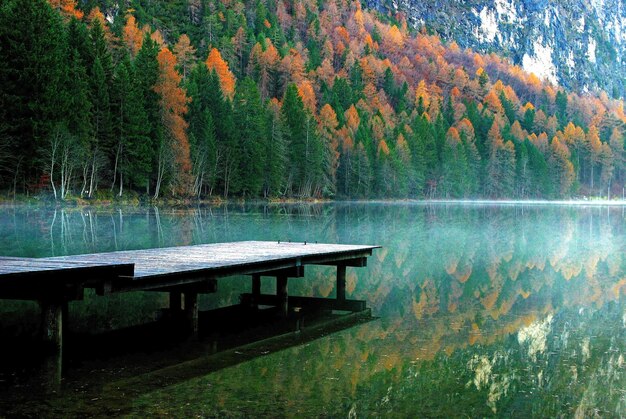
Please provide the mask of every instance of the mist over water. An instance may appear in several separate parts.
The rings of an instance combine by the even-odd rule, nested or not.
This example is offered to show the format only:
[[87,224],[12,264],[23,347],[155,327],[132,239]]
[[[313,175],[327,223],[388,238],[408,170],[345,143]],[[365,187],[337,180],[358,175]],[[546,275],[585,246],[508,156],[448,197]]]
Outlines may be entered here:
[[[228,206],[175,210],[151,208],[98,210],[9,207],[0,209],[0,255],[37,257],[242,240],[280,240],[383,245],[368,260],[368,268],[348,268],[347,297],[366,300],[379,320],[155,390],[147,383],[143,391],[139,376],[133,396],[115,396],[116,383],[106,383],[93,391],[114,400],[120,397],[121,413],[133,415],[218,416],[319,416],[374,415],[423,416],[600,415],[612,417],[626,415],[626,219],[623,206],[547,205],[539,203],[345,203],[310,205]],[[70,328],[104,330],[136,324],[152,319],[157,309],[168,306],[165,294],[139,293],[106,297],[91,296],[70,305]],[[307,268],[305,279],[290,280],[290,295],[334,297],[332,268]],[[217,294],[203,297],[200,308],[205,309],[237,303],[240,293],[249,291],[249,281],[224,280]],[[3,327],[21,325],[22,313],[36,310],[32,304],[0,300]],[[78,396],[65,393],[47,402],[47,407],[30,405],[33,412],[46,412],[51,406],[64,414],[85,406]],[[270,291],[270,280],[262,285]]]

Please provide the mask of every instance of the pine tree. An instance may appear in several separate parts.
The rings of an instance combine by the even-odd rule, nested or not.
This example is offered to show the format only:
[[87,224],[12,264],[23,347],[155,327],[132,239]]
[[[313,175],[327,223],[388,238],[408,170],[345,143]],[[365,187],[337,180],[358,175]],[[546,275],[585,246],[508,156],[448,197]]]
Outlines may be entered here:
[[569,160],[570,154],[566,145],[564,144],[555,136],[551,143],[551,151],[549,159],[551,176],[557,186],[557,192],[559,196],[568,196],[575,178],[574,169],[572,164]]
[[328,193],[332,195],[336,192],[337,174],[337,170],[339,162],[339,146],[337,129],[339,124],[335,111],[329,104],[325,104],[320,111],[319,116],[318,130],[323,147],[324,159],[324,170],[327,175]]
[[13,160],[8,165],[16,178],[18,169],[24,173],[38,171],[35,166],[42,154],[49,151],[49,141],[62,122],[64,110],[62,88],[66,63],[66,41],[60,16],[55,12],[45,0],[5,0],[0,7],[0,106],[2,110],[0,123],[8,151]]
[[233,116],[237,122],[235,135],[237,144],[236,152],[237,160],[234,175],[237,180],[232,187],[233,192],[240,192],[245,196],[259,196],[263,185],[264,153],[264,133],[266,133],[265,117],[259,91],[254,81],[247,77],[238,84],[235,93],[233,105]]
[[114,75],[111,93],[111,103],[114,146],[113,151],[113,177],[111,189],[119,182],[117,196],[122,196],[125,184],[143,187],[147,184],[151,170],[151,160],[152,153],[148,136],[150,132],[149,124],[139,83],[137,83],[133,67],[127,55],[118,65]]
[[264,197],[280,194],[286,178],[285,172],[286,164],[287,148],[285,142],[284,133],[285,129],[283,125],[284,121],[281,115],[281,111],[277,101],[274,100],[269,103],[266,116],[266,130],[264,146],[265,161],[263,175],[263,191]]
[[528,153],[528,163],[531,175],[531,187],[529,194],[534,197],[544,198],[548,198],[552,196],[554,192],[554,185],[548,169],[547,163],[543,154],[533,143],[528,140],[525,141],[525,146]]
[[211,112],[209,95],[211,95],[210,84],[210,74],[204,63],[199,63],[192,71],[189,77],[188,93],[191,99],[187,116],[192,165],[193,181],[193,193],[196,197],[201,195],[203,188],[207,187],[210,196],[214,189],[218,172],[217,163],[217,152],[216,125]]
[[88,143],[88,162],[89,180],[87,188],[87,195],[91,198],[97,186],[99,169],[106,163],[105,158],[110,139],[111,125],[109,86],[100,58],[96,55],[91,71],[90,84],[90,92],[92,108],[91,117],[91,127],[92,131]]
[[451,127],[448,131],[442,152],[441,171],[441,180],[440,193],[445,197],[463,197],[468,189],[468,181],[467,174],[469,170],[467,159],[461,138],[459,132],[455,127]]
[[515,151],[514,146],[511,141],[504,142],[497,121],[494,122],[488,136],[489,156],[487,164],[485,184],[485,195],[495,198],[510,196],[513,191],[516,162],[515,161]]
[[157,175],[155,171],[157,164],[156,160],[157,156],[156,151],[161,145],[164,138],[159,103],[160,98],[154,89],[158,81],[159,75],[159,66],[157,58],[158,52],[158,48],[155,42],[150,39],[149,34],[146,34],[134,61],[134,72],[139,94],[143,99],[143,108],[146,112],[147,126],[146,139],[148,143],[143,149],[150,153],[149,157],[151,161],[150,165],[152,172],[146,184],[146,190],[149,195],[150,191],[150,184],[156,180]]
[[479,190],[480,184],[482,164],[481,158],[475,143],[475,132],[473,126],[469,120],[465,118],[458,123],[457,126],[464,149],[467,160],[468,170],[466,176],[467,188],[465,192],[465,196],[472,197],[476,196]]
[[98,151],[92,154],[91,186],[88,190],[91,197],[98,179],[98,166],[110,164],[110,160],[114,153],[114,141],[112,135],[111,92],[110,93],[114,71],[110,49],[107,43],[105,31],[100,20],[93,18],[89,35],[89,58],[86,62],[90,81],[90,95],[93,108],[92,119],[93,134],[92,143],[92,151],[96,151],[93,146],[97,147]]
[[561,127],[565,126],[567,121],[567,113],[568,99],[567,95],[563,90],[559,90],[556,94],[555,102],[556,108],[556,116]]
[[422,189],[427,188],[423,191],[430,197],[435,193],[437,186],[437,179],[436,174],[438,163],[435,141],[432,128],[427,114],[417,116],[413,123],[413,130],[415,134],[415,141],[408,144],[413,157],[414,169],[419,189],[419,184],[423,184]]
[[307,122],[307,117],[302,100],[298,94],[297,87],[293,84],[288,85],[283,98],[282,115],[285,125],[285,137],[289,152],[287,161],[289,162],[288,172],[289,176],[288,189],[295,191],[301,195],[309,191],[309,186],[311,170],[307,158],[311,150],[309,146],[311,142],[312,136],[311,128]]
[[209,75],[207,95],[207,107],[211,115],[215,125],[216,139],[216,164],[218,167],[218,180],[221,184],[224,197],[228,197],[237,159],[236,152],[235,124],[233,117],[232,106],[230,100],[222,94],[220,80],[218,74],[212,70]]

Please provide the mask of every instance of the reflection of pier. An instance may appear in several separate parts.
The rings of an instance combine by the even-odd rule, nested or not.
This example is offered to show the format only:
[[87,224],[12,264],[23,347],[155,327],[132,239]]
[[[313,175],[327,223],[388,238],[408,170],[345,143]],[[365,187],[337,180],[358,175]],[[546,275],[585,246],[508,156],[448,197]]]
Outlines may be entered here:
[[[302,310],[335,310],[358,312],[366,309],[364,301],[346,299],[345,290],[346,266],[362,267],[377,246],[369,246],[249,241],[106,253],[32,259],[28,258],[0,257],[0,299],[21,299],[38,301],[41,307],[42,319],[42,338],[60,364],[62,348],[64,319],[67,315],[67,302],[74,300],[82,300],[85,288],[94,288],[98,295],[135,291],[149,291],[168,292],[170,297],[169,313],[172,318],[182,320],[191,334],[198,335],[198,294],[216,292],[219,278],[237,275],[252,275],[252,293],[242,295],[242,305],[254,310],[262,306],[275,307],[282,317],[300,317]],[[288,296],[288,279],[304,277],[304,267],[306,265],[332,265],[337,267],[336,299]],[[276,295],[261,294],[261,276],[276,277]],[[55,377],[60,377],[60,368],[56,368]]]

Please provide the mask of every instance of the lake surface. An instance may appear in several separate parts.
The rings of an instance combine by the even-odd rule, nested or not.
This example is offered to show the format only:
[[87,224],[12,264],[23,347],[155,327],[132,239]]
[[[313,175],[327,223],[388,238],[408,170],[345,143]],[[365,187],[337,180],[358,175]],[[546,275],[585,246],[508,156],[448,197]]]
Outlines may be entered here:
[[[347,268],[347,297],[367,300],[376,320],[313,340],[185,379],[166,379],[158,386],[150,374],[133,378],[131,392],[129,382],[103,379],[95,383],[85,376],[84,392],[77,376],[60,393],[15,404],[16,387],[1,387],[0,408],[11,414],[90,415],[118,414],[136,416],[211,417],[215,416],[360,417],[371,416],[426,417],[531,416],[626,417],[626,219],[623,207],[428,204],[412,203],[340,203],[314,205],[228,206],[184,210],[144,209],[58,209],[35,207],[0,207],[0,255],[37,257],[242,240],[282,240],[383,245],[369,259],[367,268]],[[104,330],[134,325],[153,318],[158,309],[167,306],[166,294],[135,293],[104,298],[91,295],[70,305],[71,329]],[[290,280],[290,294],[333,297],[335,280],[331,269],[308,269],[305,279]],[[0,300],[2,327],[31,334],[33,326],[23,321],[24,313],[37,313],[34,304]],[[232,304],[249,289],[233,281],[201,300],[201,310]]]

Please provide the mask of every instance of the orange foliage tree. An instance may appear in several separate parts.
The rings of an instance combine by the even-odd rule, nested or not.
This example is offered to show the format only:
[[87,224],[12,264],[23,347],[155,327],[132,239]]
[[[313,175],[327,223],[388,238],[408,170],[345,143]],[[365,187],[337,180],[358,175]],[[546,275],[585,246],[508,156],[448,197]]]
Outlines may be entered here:
[[73,17],[77,19],[82,19],[84,15],[82,11],[81,11],[76,8],[77,4],[77,0],[48,0],[53,9],[57,10],[64,16],[69,19],[69,18]]
[[194,47],[191,45],[189,37],[185,34],[182,34],[179,38],[174,48],[174,52],[176,56],[178,62],[183,72],[183,78],[186,78],[188,68],[195,58],[194,55],[196,51]]
[[310,81],[306,80],[302,80],[298,85],[298,93],[301,98],[303,103],[305,107],[311,114],[316,114],[316,109],[317,103],[314,89]]
[[215,71],[220,81],[220,85],[224,96],[232,100],[234,96],[235,86],[236,81],[234,75],[229,69],[228,65],[216,48],[212,48],[206,61],[207,68],[211,71]]
[[142,31],[138,28],[135,17],[131,14],[128,13],[126,23],[123,29],[123,39],[127,46],[129,51],[134,58],[141,48],[143,41],[143,36]]
[[[189,145],[186,130],[188,125],[184,118],[189,100],[185,91],[180,86],[182,78],[176,69],[176,56],[165,46],[159,53],[157,58],[160,72],[158,81],[154,88],[160,99],[162,122],[171,141],[169,145],[173,155],[181,188],[187,188],[191,166]],[[165,150],[166,155],[169,150]]]
[[575,178],[574,168],[571,162],[569,161],[570,153],[566,145],[563,143],[555,136],[552,141],[551,146],[550,162],[553,176],[558,183],[559,187],[559,191],[562,195],[566,195],[570,190]]
[[336,113],[330,104],[326,104],[320,109],[318,128],[323,143],[325,148],[326,158],[328,162],[329,174],[333,185],[335,184],[337,168],[339,163],[339,150],[338,135],[336,131],[339,124],[338,122]]

